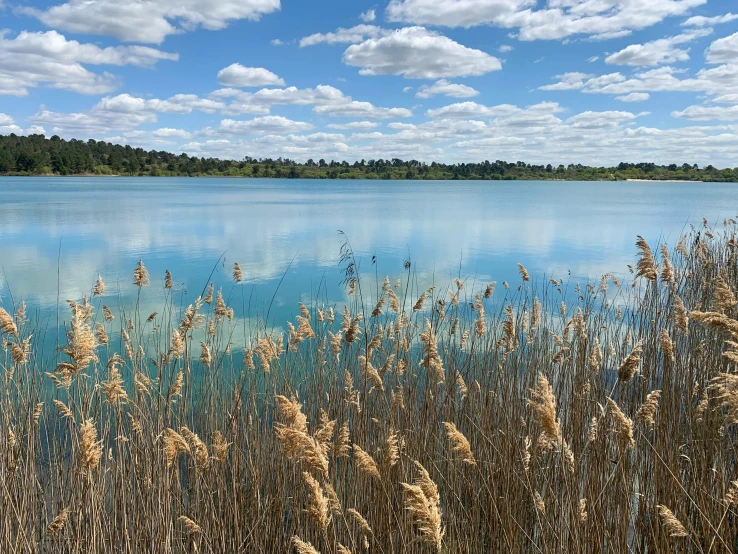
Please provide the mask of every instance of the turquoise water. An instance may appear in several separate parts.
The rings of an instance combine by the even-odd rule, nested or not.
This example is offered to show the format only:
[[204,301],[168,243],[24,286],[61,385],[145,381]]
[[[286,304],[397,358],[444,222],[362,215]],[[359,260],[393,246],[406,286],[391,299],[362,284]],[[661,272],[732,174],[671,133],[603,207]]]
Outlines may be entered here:
[[[53,320],[58,300],[79,299],[90,292],[99,272],[107,282],[112,304],[134,304],[137,290],[132,283],[132,271],[140,258],[151,272],[152,284],[141,296],[142,313],[159,308],[165,269],[174,276],[177,302],[186,305],[200,295],[211,273],[241,320],[265,315],[274,295],[270,321],[281,325],[296,314],[298,300],[308,303],[313,298],[341,306],[347,298],[339,265],[340,230],[345,232],[360,262],[362,275],[370,279],[402,276],[408,258],[419,289],[434,282],[441,290],[459,275],[485,284],[489,280],[519,282],[516,263],[523,263],[534,276],[596,278],[608,271],[626,277],[626,264],[635,262],[635,236],[641,233],[650,243],[662,239],[672,242],[690,224],[701,225],[703,216],[715,225],[738,212],[738,188],[733,184],[672,183],[484,182],[264,180],[199,178],[0,178],[0,297],[5,307],[24,299],[30,314]],[[234,260],[241,264],[245,282],[235,286],[230,279]]]

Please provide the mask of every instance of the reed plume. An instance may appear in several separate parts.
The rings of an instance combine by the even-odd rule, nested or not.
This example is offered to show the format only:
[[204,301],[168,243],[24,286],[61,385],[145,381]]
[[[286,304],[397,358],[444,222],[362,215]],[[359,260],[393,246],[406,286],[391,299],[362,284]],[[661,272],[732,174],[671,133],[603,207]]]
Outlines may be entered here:
[[644,423],[648,426],[653,426],[655,423],[655,415],[658,408],[661,392],[660,390],[655,390],[647,395],[645,402],[636,414],[636,421],[640,421]]
[[615,401],[608,397],[607,402],[609,409],[609,413],[612,423],[613,432],[617,443],[621,450],[628,448],[634,449],[635,443],[633,436],[633,421],[625,415]]
[[420,365],[426,368],[434,383],[439,383],[445,380],[445,371],[443,366],[443,362],[439,354],[437,338],[430,321],[426,319],[425,331],[420,334],[420,339],[423,344],[424,352],[424,358]]
[[239,264],[236,262],[234,263],[233,274],[233,279],[236,283],[240,283],[241,282],[243,278],[242,271]]
[[139,287],[149,286],[150,282],[148,270],[145,267],[142,260],[139,261],[134,271],[133,284]]
[[182,523],[186,530],[189,535],[198,535],[202,533],[202,528],[193,520],[186,516],[183,515],[178,518],[178,521]]
[[359,470],[364,473],[372,477],[379,479],[380,475],[377,465],[373,457],[362,449],[358,445],[354,444],[353,447],[354,460]]
[[738,302],[733,292],[728,285],[724,278],[720,275],[718,275],[715,280],[715,288],[713,296],[713,307],[715,311],[723,313],[735,307]]
[[444,422],[448,439],[452,446],[452,451],[460,455],[462,461],[470,465],[476,465],[476,461],[472,452],[470,444],[468,440],[458,429],[454,423],[450,422]]
[[82,472],[90,472],[98,467],[102,456],[102,441],[97,441],[97,431],[93,419],[86,419],[80,427],[79,438],[79,463]]
[[430,477],[427,471],[419,462],[415,461],[415,466],[420,475],[413,484],[401,483],[405,491],[405,509],[411,514],[423,541],[432,546],[440,553],[442,549],[442,540],[445,533],[442,523],[442,515],[440,505],[440,497],[437,487]]
[[69,509],[64,507],[48,526],[46,529],[46,535],[51,536],[57,536],[61,534],[65,527],[69,516]]
[[657,277],[657,270],[652,251],[648,244],[642,236],[638,235],[636,245],[639,250],[639,259],[636,266],[637,270],[635,278],[643,277],[650,281],[655,281]]
[[2,331],[8,335],[18,335],[18,330],[12,316],[4,309],[0,306],[0,331]]
[[298,554],[321,554],[311,543],[303,541],[298,536],[293,536],[291,541],[293,546]]
[[357,524],[362,532],[372,536],[373,533],[372,528],[364,517],[356,510],[352,508],[348,508],[347,512]]
[[100,274],[98,274],[97,280],[95,285],[93,289],[93,296],[100,296],[105,294],[106,289],[106,285],[102,278]]
[[657,507],[661,522],[667,534],[673,538],[686,537],[689,535],[687,531],[680,521],[676,517],[670,509],[663,505],[658,505]]
[[541,373],[537,378],[536,384],[530,391],[530,396],[527,402],[527,405],[531,411],[535,422],[550,442],[555,443],[561,442],[561,428],[560,423],[556,417],[556,399],[553,393],[553,390],[546,376]]
[[641,360],[643,341],[639,340],[632,350],[619,367],[618,370],[618,377],[621,381],[626,382],[632,379],[637,372],[639,368]]

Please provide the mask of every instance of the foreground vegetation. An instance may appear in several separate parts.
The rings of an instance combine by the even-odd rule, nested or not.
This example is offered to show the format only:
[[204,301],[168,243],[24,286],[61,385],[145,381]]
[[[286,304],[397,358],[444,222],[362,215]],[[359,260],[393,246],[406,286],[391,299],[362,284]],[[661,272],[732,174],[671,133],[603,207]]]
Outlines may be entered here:
[[[521,265],[519,283],[481,284],[469,280],[421,291],[409,266],[402,279],[373,283],[360,279],[349,243],[341,250],[351,302],[346,306],[304,305],[284,336],[264,326],[249,337],[237,321],[241,274],[238,264],[223,294],[214,287],[184,311],[169,272],[156,287],[141,262],[133,273],[142,299],[161,299],[159,314],[120,309],[100,278],[88,298],[72,303],[66,343],[58,353],[43,352],[43,331],[28,320],[22,304],[0,309],[3,352],[0,391],[0,551],[4,553],[153,553],[297,552],[303,554],[390,553],[735,552],[738,545],[738,476],[735,425],[738,421],[738,352],[736,225],[731,219],[721,231],[702,228],[681,239],[673,252],[638,239],[639,262],[620,278],[607,273],[597,283],[536,282]],[[236,353],[233,343],[241,333],[247,348]]]
[[615,167],[589,167],[576,164],[554,166],[550,165],[531,165],[521,161],[510,163],[498,160],[493,162],[450,164],[420,162],[415,160],[405,161],[398,159],[359,161],[351,163],[343,161],[308,160],[304,165],[288,159],[255,159],[248,156],[239,161],[192,157],[185,154],[173,154],[161,151],[150,151],[98,141],[64,140],[55,135],[49,140],[42,135],[20,136],[0,136],[0,175],[81,175],[178,176],[212,176],[280,178],[331,179],[515,180],[567,180],[604,181],[634,179],[721,182],[738,182],[738,169],[717,169],[712,166],[701,168],[691,164],[661,166],[651,163],[622,163]]

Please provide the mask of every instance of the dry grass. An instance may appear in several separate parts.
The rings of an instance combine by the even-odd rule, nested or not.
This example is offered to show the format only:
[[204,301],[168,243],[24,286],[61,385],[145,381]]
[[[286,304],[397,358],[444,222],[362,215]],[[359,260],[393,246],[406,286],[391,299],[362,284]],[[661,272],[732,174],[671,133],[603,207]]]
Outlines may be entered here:
[[168,272],[155,287],[141,261],[132,277],[142,298],[161,301],[156,314],[110,310],[102,277],[90,285],[93,299],[71,302],[65,345],[51,355],[40,347],[42,333],[26,318],[24,306],[0,308],[0,550],[3,554],[366,553],[694,553],[738,551],[738,470],[735,426],[738,421],[738,329],[735,225],[729,222],[723,230],[696,229],[672,250],[637,239],[638,260],[626,287],[611,273],[592,283],[539,282],[519,265],[520,279],[495,292],[495,283],[475,285],[472,278],[439,288],[420,288],[410,269],[393,287],[389,279],[376,284],[377,297],[367,301],[361,294],[374,287],[354,271],[347,275],[348,306],[327,306],[318,301],[299,306],[299,315],[285,336],[262,324],[255,336],[244,336],[245,352],[236,352],[233,341],[240,328],[228,303],[245,277],[236,263],[232,283],[210,284],[204,298],[179,311],[178,287]]

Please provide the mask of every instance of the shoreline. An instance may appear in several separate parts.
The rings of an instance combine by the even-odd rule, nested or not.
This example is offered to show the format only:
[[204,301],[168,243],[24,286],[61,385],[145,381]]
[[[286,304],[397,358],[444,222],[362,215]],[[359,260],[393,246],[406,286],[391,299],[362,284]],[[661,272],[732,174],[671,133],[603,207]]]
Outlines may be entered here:
[[0,177],[16,177],[20,178],[29,177],[70,178],[103,178],[116,177],[139,178],[183,178],[230,179],[257,180],[271,179],[276,180],[313,180],[317,181],[330,180],[344,181],[359,180],[384,181],[446,181],[450,182],[459,181],[478,181],[501,182],[521,181],[532,182],[588,182],[597,183],[610,182],[614,183],[623,182],[636,182],[647,183],[651,182],[666,183],[734,183],[738,181],[708,181],[689,179],[682,180],[668,179],[648,179],[638,178],[616,179],[585,180],[579,179],[465,179],[451,179],[447,178],[427,179],[417,179],[352,177],[337,177],[333,178],[304,176],[296,177],[253,176],[235,175],[212,175],[208,174],[190,175],[139,175],[117,174],[103,174],[86,173],[65,175],[55,174],[0,174]]

